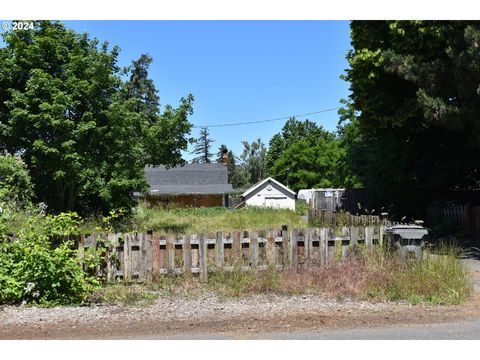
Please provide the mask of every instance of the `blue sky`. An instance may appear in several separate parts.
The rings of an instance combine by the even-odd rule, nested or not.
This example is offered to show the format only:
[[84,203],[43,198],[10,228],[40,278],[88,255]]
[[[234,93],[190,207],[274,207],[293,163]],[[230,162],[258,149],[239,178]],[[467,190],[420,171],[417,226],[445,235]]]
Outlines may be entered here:
[[[177,106],[180,98],[190,93],[195,96],[194,113],[189,120],[196,126],[268,119],[306,113],[339,106],[339,99],[348,97],[348,83],[338,78],[348,66],[344,56],[350,47],[348,21],[65,21],[66,25],[80,32],[86,32],[102,41],[106,40],[112,45],[118,45],[121,49],[118,65],[125,66],[145,52],[154,58],[150,73],[159,92],[161,105],[170,104]],[[267,144],[271,137],[280,130],[285,120],[258,124],[209,129],[214,141],[214,153],[220,144],[225,144],[237,154],[243,150],[242,140],[252,141],[259,137]],[[330,130],[335,130],[338,120],[338,114],[334,111],[307,117]],[[194,129],[192,135],[197,136],[200,129]],[[191,159],[191,155],[185,153],[185,159]]]

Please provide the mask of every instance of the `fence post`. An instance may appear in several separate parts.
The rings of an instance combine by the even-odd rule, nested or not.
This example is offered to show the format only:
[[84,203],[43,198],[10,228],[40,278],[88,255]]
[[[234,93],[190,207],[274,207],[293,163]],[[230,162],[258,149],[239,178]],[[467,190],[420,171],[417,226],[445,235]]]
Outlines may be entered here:
[[366,226],[365,229],[365,243],[367,250],[371,250],[373,243],[373,228],[370,226]]
[[223,234],[222,232],[218,232],[216,233],[215,254],[216,266],[219,270],[223,267],[224,261],[224,249],[223,238]]
[[124,264],[123,272],[123,276],[125,281],[129,282],[131,279],[130,262],[131,242],[131,237],[128,233],[124,235],[124,259],[123,266]]
[[[348,251],[348,246],[350,242],[350,240],[342,240],[342,259],[344,259],[347,257]],[[350,235],[350,229],[347,227],[343,227],[342,230],[342,236],[347,237],[351,236]]]
[[297,249],[298,233],[298,229],[293,229],[291,235],[291,265],[295,267],[298,265],[298,253]]
[[311,236],[310,235],[311,233],[309,228],[305,228],[307,229],[304,229],[304,255],[305,261],[307,264],[310,257],[310,241]]
[[283,266],[286,267],[290,265],[290,253],[291,255],[289,243],[288,230],[282,229],[282,234],[283,254]]
[[205,238],[205,234],[201,232],[199,240],[199,247],[200,277],[201,280],[207,280],[207,244]]
[[107,239],[108,243],[107,254],[106,252],[107,258],[107,282],[113,282],[115,279],[115,266],[114,262],[116,259],[116,238],[115,234],[108,234]]
[[166,241],[167,259],[167,272],[170,274],[174,273],[175,269],[175,261],[174,256],[175,252],[174,243],[174,239],[173,235],[167,235]]
[[379,229],[379,239],[378,243],[380,247],[383,247],[384,233],[385,229],[383,225],[384,224],[380,224]]
[[[335,260],[335,242],[331,235],[334,235],[332,230],[331,228],[327,228],[326,232],[327,234],[327,239],[326,243],[327,247],[327,262],[332,262],[332,264]],[[333,243],[331,246],[331,242]]]
[[319,247],[320,253],[321,265],[326,265],[328,258],[328,228],[321,228],[320,231],[320,238]]
[[152,236],[152,278],[154,279],[159,276],[160,272],[160,267],[161,263],[160,256],[160,238],[157,236]]
[[358,227],[353,226],[351,227],[350,228],[350,245],[356,248],[356,247],[358,243]]
[[80,234],[78,238],[78,248],[77,257],[79,261],[81,267],[83,268],[84,258],[84,254],[85,248],[84,250],[85,242],[85,236],[84,234]]
[[233,253],[233,261],[234,267],[240,267],[242,263],[241,244],[241,235],[240,231],[234,231],[232,235],[233,237],[232,251]]
[[142,281],[146,280],[146,265],[147,259],[146,254],[145,235],[142,233],[138,233],[137,232],[136,237],[139,243],[139,255],[141,256],[137,256],[138,266],[138,280]]
[[146,277],[147,282],[151,282],[153,278],[153,267],[152,246],[152,236],[151,232],[149,232],[145,235],[144,241],[146,252],[145,261]]
[[258,234],[256,230],[254,230],[250,232],[250,243],[249,247],[250,251],[251,265],[253,268],[257,268],[259,259],[258,257],[259,251],[258,238]]
[[184,273],[186,277],[191,277],[192,273],[191,269],[192,267],[192,256],[190,238],[188,235],[184,235],[183,238],[183,243],[182,248],[183,256],[184,262],[183,260]]
[[276,260],[275,251],[275,245],[276,231],[271,229],[269,229],[267,233],[266,250],[267,263],[269,267],[270,266],[275,265]]

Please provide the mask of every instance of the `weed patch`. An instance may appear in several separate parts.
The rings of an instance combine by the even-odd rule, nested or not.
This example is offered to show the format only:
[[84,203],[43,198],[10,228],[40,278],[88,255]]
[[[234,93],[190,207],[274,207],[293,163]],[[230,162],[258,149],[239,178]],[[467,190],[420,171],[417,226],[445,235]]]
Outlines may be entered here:
[[290,228],[298,227],[303,227],[307,226],[307,222],[301,220],[299,215],[295,212],[287,209],[247,208],[239,210],[226,209],[222,207],[202,208],[150,208],[144,204],[138,206],[134,215],[132,227],[139,231],[153,230],[160,232],[179,233],[186,234],[216,231],[226,231],[250,229],[260,229],[279,228],[286,223]]

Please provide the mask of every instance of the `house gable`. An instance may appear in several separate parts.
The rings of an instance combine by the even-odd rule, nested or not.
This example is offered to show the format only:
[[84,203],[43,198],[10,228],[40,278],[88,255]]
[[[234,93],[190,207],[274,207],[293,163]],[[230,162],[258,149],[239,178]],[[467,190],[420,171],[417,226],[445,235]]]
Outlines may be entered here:
[[295,210],[295,193],[285,186],[272,178],[266,178],[243,193],[243,204],[246,206],[253,206],[273,208],[285,208]]
[[290,194],[294,199],[295,197],[295,192],[294,192],[290,189],[284,185],[273,178],[269,177],[259,182],[248,189],[242,194],[242,197],[247,198],[249,198],[252,193],[256,193],[260,190],[267,187],[270,185],[275,188],[279,191],[286,194]]
[[244,196],[244,201],[257,197],[261,197],[280,198],[284,197],[292,199],[295,199],[295,193],[294,193],[284,186],[279,186],[278,182],[268,181],[263,181],[251,191],[245,192],[248,195]]

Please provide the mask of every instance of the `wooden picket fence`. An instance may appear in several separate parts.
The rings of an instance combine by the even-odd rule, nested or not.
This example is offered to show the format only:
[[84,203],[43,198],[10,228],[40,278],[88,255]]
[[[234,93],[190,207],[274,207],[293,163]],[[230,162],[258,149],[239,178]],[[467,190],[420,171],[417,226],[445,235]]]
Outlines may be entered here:
[[314,208],[308,209],[308,219],[309,223],[314,223],[329,226],[389,226],[397,224],[385,218],[375,215],[354,215],[350,213],[346,212],[332,212]]
[[352,253],[352,249],[358,244],[364,243],[367,248],[383,243],[384,226],[365,226],[367,227],[317,228],[282,230],[217,232],[213,234],[185,235],[164,235],[137,233],[80,235],[78,239],[78,252],[80,260],[85,259],[85,253],[104,258],[104,266],[96,270],[110,282],[121,280],[128,281],[150,281],[163,274],[184,274],[188,276],[196,273],[206,279],[208,272],[221,270],[236,271],[255,269],[263,269],[273,266],[277,268],[294,267],[307,262],[320,265],[324,265],[344,259]]

